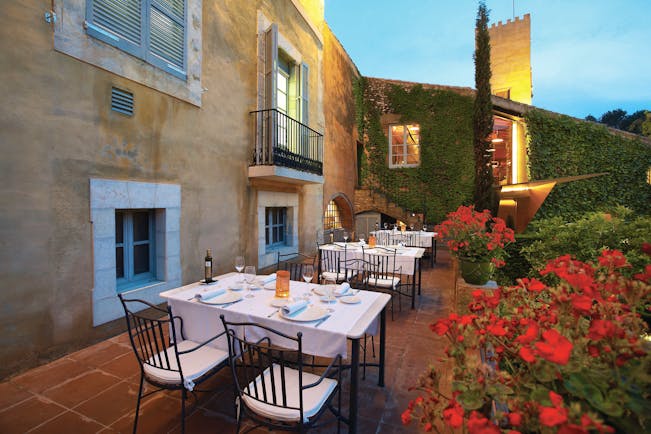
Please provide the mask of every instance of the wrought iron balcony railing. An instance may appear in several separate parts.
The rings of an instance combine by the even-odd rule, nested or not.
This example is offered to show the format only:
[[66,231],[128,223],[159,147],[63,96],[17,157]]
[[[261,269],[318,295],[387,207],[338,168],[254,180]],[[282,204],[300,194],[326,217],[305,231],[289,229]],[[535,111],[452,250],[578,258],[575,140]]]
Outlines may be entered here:
[[255,124],[255,147],[252,165],[273,165],[286,167],[319,175],[323,175],[323,135],[294,119],[275,109],[252,111]]

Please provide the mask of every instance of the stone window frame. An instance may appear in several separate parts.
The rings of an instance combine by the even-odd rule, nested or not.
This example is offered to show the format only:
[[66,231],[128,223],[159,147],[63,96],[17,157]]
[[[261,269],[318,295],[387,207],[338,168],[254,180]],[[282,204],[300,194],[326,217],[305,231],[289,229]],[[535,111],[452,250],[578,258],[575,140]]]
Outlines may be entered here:
[[[299,197],[298,193],[294,193],[267,191],[258,191],[257,196],[257,218],[258,240],[258,268],[261,269],[276,264],[278,253],[282,254],[297,253],[299,242],[298,227]],[[286,244],[282,246],[274,246],[270,247],[266,246],[265,231],[265,225],[266,209],[272,207],[286,207]]]
[[54,49],[58,51],[115,74],[197,106],[201,108],[203,88],[201,84],[202,72],[202,0],[187,0],[185,53],[186,51],[186,79],[182,79],[161,68],[102,41],[88,34],[85,27],[87,9],[86,0],[55,0],[54,10],[58,18],[54,26]]
[[[393,163],[393,149],[392,136],[391,131],[394,126],[403,126],[405,131],[408,130],[407,126],[413,125],[418,126],[420,130],[420,124],[416,123],[389,123],[388,126],[388,142],[389,148],[388,150],[389,168],[410,168],[419,167],[421,163],[421,151],[422,147],[421,142],[421,135],[419,129],[418,142],[418,163]],[[402,144],[405,152],[405,157],[407,154],[406,152],[408,144],[406,142]]]
[[176,184],[169,184],[103,179],[90,179],[90,212],[92,228],[93,278],[92,298],[93,308],[93,325],[96,326],[122,317],[124,313],[118,297],[116,273],[115,242],[115,209],[155,209],[156,280],[122,293],[157,305],[164,302],[158,293],[180,286],[182,281],[180,248],[181,186]]

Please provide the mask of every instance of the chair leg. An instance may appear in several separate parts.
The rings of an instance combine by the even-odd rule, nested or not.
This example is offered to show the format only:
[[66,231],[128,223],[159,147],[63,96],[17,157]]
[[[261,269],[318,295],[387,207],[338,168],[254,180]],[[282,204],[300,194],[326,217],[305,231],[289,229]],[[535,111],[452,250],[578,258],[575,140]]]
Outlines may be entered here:
[[185,403],[187,396],[187,392],[184,386],[181,390],[182,394],[181,411],[181,433],[184,434],[185,432]]
[[364,338],[363,355],[363,372],[362,379],[365,380],[366,368],[367,345],[367,336],[368,335],[364,334]]
[[137,401],[136,408],[133,430],[133,434],[136,434],[137,430],[138,419],[139,413],[139,407],[141,402],[144,380],[142,373],[141,374]]

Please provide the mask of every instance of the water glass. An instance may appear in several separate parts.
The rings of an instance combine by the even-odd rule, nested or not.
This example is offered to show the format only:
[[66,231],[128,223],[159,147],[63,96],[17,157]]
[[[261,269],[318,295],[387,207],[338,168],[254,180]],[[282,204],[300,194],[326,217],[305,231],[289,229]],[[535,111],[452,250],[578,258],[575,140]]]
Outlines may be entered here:
[[248,298],[253,298],[254,296],[251,292],[251,285],[254,281],[256,277],[256,268],[253,266],[246,266],[244,269],[244,278],[248,285],[248,292],[246,296]]
[[312,264],[303,264],[302,269],[302,277],[306,283],[310,283],[311,282],[314,275],[314,268]]
[[[243,256],[236,256],[234,263],[235,268],[237,272],[241,274],[245,266],[245,261]],[[240,282],[242,281],[241,276],[240,276],[239,280]]]

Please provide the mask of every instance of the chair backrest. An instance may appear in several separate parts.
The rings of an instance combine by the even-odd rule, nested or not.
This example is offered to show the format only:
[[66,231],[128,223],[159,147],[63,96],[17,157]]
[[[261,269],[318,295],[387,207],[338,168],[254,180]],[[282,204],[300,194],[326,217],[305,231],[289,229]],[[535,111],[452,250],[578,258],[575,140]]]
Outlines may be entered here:
[[[304,420],[303,409],[303,372],[302,333],[298,332],[294,337],[256,323],[239,323],[227,321],[222,314],[221,319],[227,334],[229,343],[229,363],[232,369],[233,377],[240,402],[245,398],[254,400],[272,407],[298,411],[300,415],[300,421]],[[299,397],[298,402],[291,403],[288,396],[296,396],[297,392]],[[290,377],[297,380],[298,384],[286,382]],[[265,336],[256,340],[247,338],[246,336]],[[289,370],[298,371],[298,376],[290,374]]]
[[379,245],[385,246],[390,244],[390,241],[389,232],[385,231],[379,231],[377,232],[376,233],[376,244]]
[[302,276],[303,266],[307,264],[312,265],[314,268],[316,259],[315,257],[299,253],[282,254],[278,253],[277,264],[276,270],[285,270],[290,272],[290,280],[299,281],[303,281]]
[[369,262],[361,258],[355,258],[353,259],[348,259],[341,264],[343,270],[348,270],[343,272],[346,276],[345,280],[350,284],[351,288],[356,289],[366,289],[368,285],[368,278],[367,280],[368,270],[371,268]]
[[416,231],[412,231],[407,233],[407,235],[406,246],[413,247],[422,247],[421,245],[421,241],[420,232]]
[[347,255],[347,248],[344,247],[340,249],[319,249],[319,272],[321,273],[325,272],[332,273],[336,273],[338,279],[340,278],[345,278],[346,274],[345,267],[341,265],[346,263]]
[[130,341],[135,354],[142,369],[147,365],[153,368],[179,373],[182,383],[183,377],[178,350],[176,346],[176,339],[172,341],[168,335],[184,338],[181,334],[177,336],[175,322],[183,320],[179,317],[173,317],[169,306],[164,310],[146,301],[138,299],[126,299],[119,293],[120,300],[124,309]]
[[370,253],[363,250],[363,257],[367,264],[368,269],[367,272],[369,284],[373,285],[373,280],[384,279],[390,279],[400,274],[400,270],[396,269],[396,250],[388,248],[384,249],[380,247],[375,250],[382,250],[382,253]]

